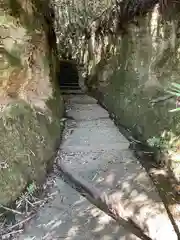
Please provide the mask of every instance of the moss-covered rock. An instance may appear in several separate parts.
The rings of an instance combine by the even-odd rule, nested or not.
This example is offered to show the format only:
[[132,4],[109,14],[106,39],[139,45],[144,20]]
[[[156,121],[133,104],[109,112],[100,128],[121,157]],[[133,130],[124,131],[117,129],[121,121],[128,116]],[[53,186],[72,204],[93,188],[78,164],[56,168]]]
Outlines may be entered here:
[[53,34],[52,18],[49,14],[50,10],[48,1],[35,1],[11,0],[0,2],[0,30],[1,34],[0,41],[0,136],[0,204],[7,204],[17,198],[25,187],[27,183],[34,180],[40,182],[45,176],[47,162],[51,159],[55,152],[57,146],[57,142],[60,138],[62,127],[60,122],[63,112],[63,102],[56,85],[56,68],[57,64],[56,51],[56,40]]
[[[162,150],[166,150],[171,154],[176,152],[175,156],[179,156],[180,143],[180,117],[178,112],[170,113],[169,110],[176,107],[176,101],[175,97],[170,97],[166,90],[172,82],[180,83],[180,79],[179,74],[180,70],[179,57],[179,47],[180,41],[176,34],[179,28],[178,24],[179,20],[178,16],[171,22],[166,22],[163,23],[158,20],[162,17],[157,13],[156,9],[145,18],[138,19],[140,27],[129,26],[128,34],[112,42],[111,37],[107,36],[107,43],[113,51],[107,52],[105,47],[101,50],[97,51],[103,44],[104,36],[99,42],[95,41],[96,50],[93,55],[93,59],[88,63],[89,75],[89,89],[95,92],[101,103],[106,106],[109,111],[116,118],[116,122],[128,127],[139,140],[146,140],[148,145],[149,144]],[[176,157],[176,162],[172,159],[167,163],[180,181],[180,162]]]
[[59,138],[61,130],[61,126],[58,119],[53,118],[50,114],[39,111],[23,101],[9,103],[1,114],[0,121],[0,153],[1,159],[0,182],[0,203],[5,204],[10,201],[14,200],[25,187],[27,182],[35,180],[36,181],[42,181],[46,172],[46,167],[47,161],[53,157],[55,149],[55,141]]

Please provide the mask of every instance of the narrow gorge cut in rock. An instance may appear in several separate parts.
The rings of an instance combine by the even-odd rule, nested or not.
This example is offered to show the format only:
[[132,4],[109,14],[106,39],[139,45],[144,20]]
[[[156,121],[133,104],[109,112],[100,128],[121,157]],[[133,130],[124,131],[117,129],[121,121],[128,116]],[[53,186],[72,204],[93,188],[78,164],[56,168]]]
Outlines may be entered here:
[[[46,163],[54,156],[56,140],[60,138],[62,126],[60,121],[63,111],[63,102],[59,92],[68,91],[81,94],[74,97],[64,95],[68,119],[62,146],[58,157],[65,161],[70,171],[76,172],[86,180],[97,186],[116,200],[114,205],[105,204],[105,208],[98,206],[112,217],[119,213],[122,206],[125,210],[124,216],[126,220],[130,219],[130,226],[135,221],[142,232],[141,239],[149,239],[144,234],[156,239],[177,239],[178,227],[171,224],[163,204],[145,171],[132,155],[128,148],[129,143],[119,132],[109,118],[108,113],[80,91],[75,91],[81,87],[87,87],[105,105],[109,112],[114,114],[117,120],[139,131],[146,141],[146,124],[154,122],[156,131],[148,130],[150,134],[161,133],[159,144],[165,140],[165,145],[172,140],[177,133],[178,125],[178,116],[170,123],[168,118],[161,124],[162,113],[154,107],[154,97],[161,97],[162,87],[159,81],[166,78],[161,70],[165,53],[172,53],[174,49],[178,49],[177,39],[174,31],[178,30],[178,22],[173,22],[172,27],[172,41],[168,40],[169,36],[164,26],[160,28],[160,16],[155,4],[160,3],[160,11],[167,7],[163,1],[137,1],[95,2],[88,5],[78,1],[54,1],[56,32],[56,37],[53,28],[54,13],[48,2],[40,1],[15,1],[3,2],[1,10],[3,16],[2,20],[3,78],[1,90],[2,104],[2,154],[3,162],[0,172],[2,190],[0,203],[5,204],[16,199],[29,181],[38,182],[44,178],[46,171]],[[134,232],[130,228],[125,230],[111,222],[108,218],[87,202],[70,188],[58,177],[54,175],[56,186],[52,190],[60,190],[54,200],[49,202],[37,214],[38,218],[33,220],[19,239],[47,239],[85,239],[105,239],[135,239],[129,232]],[[175,122],[174,132],[163,132],[168,124],[172,127]],[[127,24],[134,23],[134,15],[138,15],[139,27]],[[94,198],[92,190],[85,187],[86,191]],[[163,42],[161,51],[159,55],[159,39]],[[173,77],[179,76],[173,67]],[[87,231],[82,233],[82,224]],[[6,149],[12,149],[10,156]],[[77,190],[84,190],[76,184]],[[178,145],[178,137],[173,143]],[[151,50],[145,51],[150,44]],[[170,103],[169,107],[173,102],[171,97]],[[150,140],[155,140],[152,135]],[[102,198],[97,194],[97,199]],[[150,9],[150,13],[144,16]],[[96,200],[93,204],[98,205]],[[164,227],[167,231],[163,232]]]
[[[149,177],[145,171],[129,149],[129,143],[119,131],[110,118],[108,112],[100,107],[96,100],[82,94],[80,95],[65,95],[66,111],[67,117],[75,119],[67,119],[61,146],[58,151],[55,167],[54,165],[56,175],[52,176],[55,185],[51,189],[51,193],[56,192],[53,199],[42,207],[37,214],[37,218],[32,220],[27,226],[24,234],[20,235],[18,239],[23,240],[31,239],[35,240],[46,239],[58,239],[62,238],[66,240],[103,239],[119,239],[117,240],[150,239],[142,235],[146,234],[152,239],[169,239],[176,240],[177,236],[169,219],[167,213],[159,196]],[[103,191],[107,197],[104,201],[115,210],[118,218],[123,217],[128,223],[128,227],[122,228],[122,221],[115,222],[102,211],[97,208],[96,205],[101,209],[101,203],[99,201],[99,195],[103,200]],[[64,183],[60,175],[59,169],[65,173],[65,179],[69,175],[77,187],[78,192],[74,190],[76,187],[70,188],[72,182]],[[136,223],[136,232],[139,227],[144,231],[139,239],[132,234],[134,228],[133,221]],[[79,192],[82,192],[85,188],[85,198],[80,196]],[[94,199],[93,205],[85,199]]]
[[[169,167],[177,181],[179,181],[179,165],[178,161],[179,151],[179,115],[174,113],[170,114],[168,110],[175,107],[175,99],[167,94],[166,90],[172,81],[179,82],[179,55],[178,51],[180,26],[179,21],[179,2],[171,1],[164,2],[159,0],[129,1],[110,1],[92,2],[92,4],[88,5],[76,1],[69,4],[64,0],[61,5],[58,1],[54,1],[56,29],[58,49],[60,55],[72,56],[82,67],[80,71],[84,77],[86,85],[109,111],[115,116],[118,123],[123,125],[131,130],[138,140],[144,141],[149,145],[160,150],[157,155],[162,152],[160,162]],[[62,14],[64,10],[67,14]],[[168,161],[170,157],[173,161]],[[60,34],[64,31],[64,35]]]
[[[64,0],[62,5],[55,1],[57,36],[60,55],[65,50],[60,46],[66,46],[67,54],[71,53],[76,59],[82,67],[81,71],[89,90],[109,112],[116,122],[119,127],[125,126],[129,135],[131,131],[131,140],[144,143],[149,147],[141,150],[141,154],[145,156],[145,160],[150,167],[147,171],[151,174],[155,172],[155,181],[160,181],[163,183],[158,186],[159,190],[162,189],[164,201],[173,214],[176,219],[176,224],[179,225],[179,219],[178,215],[179,209],[178,199],[179,189],[179,114],[170,114],[168,110],[175,107],[175,99],[167,94],[166,90],[169,84],[174,81],[179,82],[179,56],[178,52],[179,46],[179,3],[172,1],[128,1],[105,2],[103,1],[88,5],[84,5],[79,2],[75,2],[68,4]],[[166,170],[162,169],[155,170],[151,166],[160,164],[165,164]],[[67,9],[68,15],[62,15],[63,9]],[[149,151],[154,154],[153,158],[149,157]],[[92,11],[97,17],[92,18]],[[66,21],[67,25],[59,24]],[[65,32],[64,37],[59,33]],[[156,162],[151,163],[152,158]],[[84,11],[88,17],[85,18]],[[77,14],[81,17],[77,18]]]

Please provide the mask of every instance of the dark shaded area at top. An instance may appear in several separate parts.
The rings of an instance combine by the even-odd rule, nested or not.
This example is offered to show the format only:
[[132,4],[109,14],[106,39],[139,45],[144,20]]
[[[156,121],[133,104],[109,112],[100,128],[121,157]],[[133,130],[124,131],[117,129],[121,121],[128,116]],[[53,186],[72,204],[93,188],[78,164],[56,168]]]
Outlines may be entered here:
[[60,63],[58,75],[58,78],[60,89],[80,89],[79,85],[79,81],[78,70],[76,65],[73,61],[67,60],[61,60]]

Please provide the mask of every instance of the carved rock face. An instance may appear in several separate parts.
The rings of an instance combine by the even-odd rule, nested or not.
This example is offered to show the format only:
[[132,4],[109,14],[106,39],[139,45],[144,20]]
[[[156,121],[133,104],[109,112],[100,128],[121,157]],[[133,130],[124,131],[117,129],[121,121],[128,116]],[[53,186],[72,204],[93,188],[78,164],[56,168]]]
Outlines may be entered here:
[[11,1],[11,5],[7,5],[7,1],[4,1],[4,5],[0,10],[1,19],[0,30],[1,34],[0,39],[0,108],[1,113],[0,124],[0,134],[0,204],[6,204],[16,199],[29,181],[39,181],[44,178],[46,171],[46,163],[53,155],[55,148],[55,143],[60,134],[60,126],[59,121],[62,111],[62,101],[61,97],[57,95],[57,89],[55,89],[55,74],[56,58],[53,49],[49,46],[48,35],[48,30],[51,26],[47,26],[47,19],[43,18],[43,9],[49,10],[47,1],[44,6],[40,6],[37,0],[35,4],[30,0],[25,2],[21,1]]

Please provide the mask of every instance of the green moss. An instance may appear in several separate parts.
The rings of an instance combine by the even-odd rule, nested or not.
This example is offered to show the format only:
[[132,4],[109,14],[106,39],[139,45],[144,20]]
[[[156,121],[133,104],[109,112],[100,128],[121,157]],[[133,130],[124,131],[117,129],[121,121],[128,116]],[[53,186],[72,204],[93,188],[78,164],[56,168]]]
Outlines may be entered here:
[[143,87],[140,86],[137,76],[135,72],[128,72],[120,70],[112,76],[111,83],[103,90],[104,94],[104,100],[107,107],[120,119],[121,123],[126,125],[127,127],[134,128],[134,131],[139,126],[143,135],[146,140],[155,136],[161,136],[164,130],[171,130],[174,134],[179,135],[179,129],[180,115],[176,114],[169,113],[168,109],[172,109],[175,102],[172,98],[170,101],[166,101],[153,105],[151,103],[152,98],[156,98],[160,93],[163,97],[164,92],[156,92],[151,96],[147,96],[146,92],[142,91]]
[[55,152],[55,142],[60,136],[62,126],[61,125],[57,115],[44,115],[23,101],[10,104],[1,114],[0,121],[0,151],[1,161],[6,163],[7,168],[0,168],[0,203],[5,204],[16,199],[29,181],[33,181],[34,180],[38,182],[44,178],[46,171],[46,164],[52,157]]

